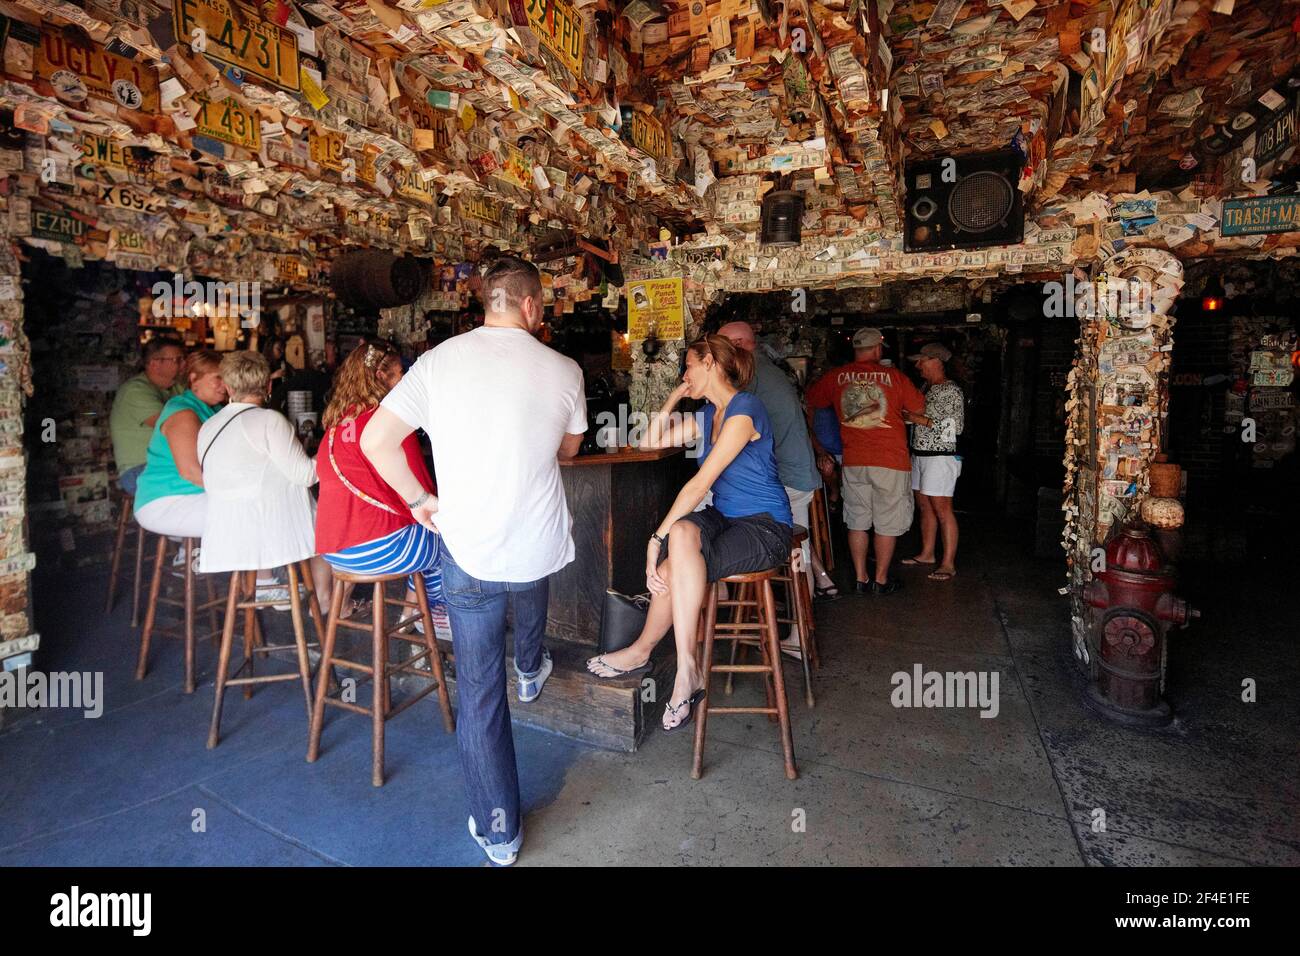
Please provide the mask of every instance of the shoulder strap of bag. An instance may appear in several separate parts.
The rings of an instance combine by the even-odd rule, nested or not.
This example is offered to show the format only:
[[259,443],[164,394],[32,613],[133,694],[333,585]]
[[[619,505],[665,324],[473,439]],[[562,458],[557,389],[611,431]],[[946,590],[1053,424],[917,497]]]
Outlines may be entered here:
[[337,464],[334,454],[334,441],[337,425],[329,430],[327,445],[327,452],[330,463],[336,475],[345,488],[362,500],[391,514],[398,515],[397,511],[388,505],[370,496],[358,488],[345,477]]
[[220,436],[232,422],[246,412],[250,411],[259,406],[250,406],[250,407],[242,409],[227,419],[218,430],[216,434],[205,449],[200,459],[200,470],[202,471],[207,455]]

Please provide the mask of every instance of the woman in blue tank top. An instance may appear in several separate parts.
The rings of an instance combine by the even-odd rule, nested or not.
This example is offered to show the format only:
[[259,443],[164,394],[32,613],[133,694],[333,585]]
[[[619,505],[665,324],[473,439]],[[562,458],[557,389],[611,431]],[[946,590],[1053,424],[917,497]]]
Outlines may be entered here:
[[[706,335],[688,348],[684,378],[652,421],[640,448],[672,447],[702,441],[698,472],[684,487],[647,544],[647,586],[652,595],[645,628],[630,647],[588,660],[588,669],[600,678],[648,671],[651,651],[672,626],[676,643],[677,675],[663,717],[664,730],[673,731],[691,722],[705,684],[696,658],[698,620],[710,583],[731,575],[777,567],[790,559],[793,521],[789,501],[778,475],[771,425],[766,410],[757,396],[742,391],[755,374],[752,356],[720,335]],[[684,397],[706,400],[702,409],[693,415],[673,412]],[[696,511],[711,490],[714,503]]]

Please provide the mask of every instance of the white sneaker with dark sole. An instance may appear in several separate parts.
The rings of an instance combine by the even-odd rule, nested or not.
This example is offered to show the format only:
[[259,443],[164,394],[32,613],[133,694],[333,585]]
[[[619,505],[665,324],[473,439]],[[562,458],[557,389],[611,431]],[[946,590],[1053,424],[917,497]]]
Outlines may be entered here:
[[542,666],[535,674],[525,675],[515,664],[518,686],[517,696],[520,702],[529,703],[537,699],[553,669],[553,664],[549,652],[544,649]]
[[519,832],[514,840],[506,844],[493,844],[478,833],[475,820],[472,815],[468,819],[468,827],[470,835],[485,853],[491,863],[495,866],[510,866],[515,862],[522,844],[523,830],[521,821]]

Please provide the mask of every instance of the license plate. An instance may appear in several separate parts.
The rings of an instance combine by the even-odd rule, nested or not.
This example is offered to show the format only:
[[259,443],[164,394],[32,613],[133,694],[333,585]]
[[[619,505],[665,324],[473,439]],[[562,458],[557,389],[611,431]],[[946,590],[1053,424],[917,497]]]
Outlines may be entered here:
[[206,35],[206,47],[202,53],[208,57],[270,82],[284,89],[297,91],[300,87],[297,39],[293,33],[241,10],[239,22],[235,18],[231,5],[225,0],[173,0],[173,19],[177,40],[184,44],[191,43],[195,29],[202,29]]
[[340,172],[344,170],[344,137],[339,133],[327,130],[318,131],[314,129],[309,132],[309,150],[312,161],[323,167]]
[[196,98],[200,106],[195,118],[198,132],[202,135],[254,151],[259,151],[261,147],[260,121],[256,113],[244,107],[231,96],[219,103],[212,102],[206,95],[198,94]]
[[145,194],[125,185],[96,185],[94,191],[99,204],[149,214],[155,214],[166,209],[166,201],[158,196]]
[[50,82],[62,98],[77,103],[83,102],[87,96],[119,104],[126,108],[147,113],[156,113],[161,109],[158,74],[145,63],[116,55],[95,44],[70,40],[60,31],[47,28],[42,31],[35,64],[37,75]]

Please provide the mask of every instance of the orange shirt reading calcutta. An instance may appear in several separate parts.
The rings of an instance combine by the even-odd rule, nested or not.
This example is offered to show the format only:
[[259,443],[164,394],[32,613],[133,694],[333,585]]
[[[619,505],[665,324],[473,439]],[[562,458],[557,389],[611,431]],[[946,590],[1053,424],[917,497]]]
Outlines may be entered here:
[[922,414],[925,406],[924,396],[905,374],[897,368],[872,362],[855,362],[828,371],[807,391],[806,400],[811,408],[834,407],[840,421],[844,466],[874,466],[906,471],[911,468],[906,429],[901,413],[903,409]]

